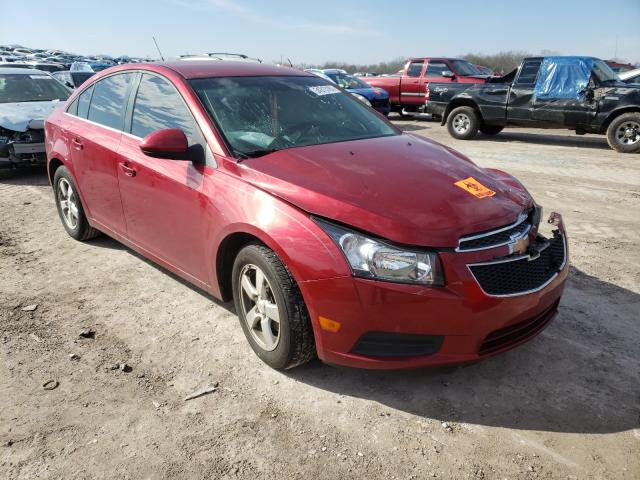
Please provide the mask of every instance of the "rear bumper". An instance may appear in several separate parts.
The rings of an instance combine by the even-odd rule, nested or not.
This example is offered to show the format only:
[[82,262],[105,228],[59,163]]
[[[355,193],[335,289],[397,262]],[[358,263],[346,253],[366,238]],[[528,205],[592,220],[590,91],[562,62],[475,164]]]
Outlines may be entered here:
[[436,116],[441,117],[444,115],[446,108],[446,104],[433,102],[431,101],[425,101],[425,112]]
[[[371,369],[401,369],[448,365],[472,362],[509,350],[533,338],[545,328],[555,317],[568,272],[568,261],[565,261],[560,271],[540,289],[520,295],[494,296],[486,294],[467,266],[477,260],[478,253],[446,252],[441,255],[447,281],[446,287],[422,287],[347,277],[305,282],[300,285],[313,322],[318,355],[325,363]],[[322,330],[318,321],[320,315],[340,324],[338,332]]]
[[42,165],[46,164],[46,156],[44,143],[9,143],[0,145],[0,168],[11,168],[20,166],[35,165]]

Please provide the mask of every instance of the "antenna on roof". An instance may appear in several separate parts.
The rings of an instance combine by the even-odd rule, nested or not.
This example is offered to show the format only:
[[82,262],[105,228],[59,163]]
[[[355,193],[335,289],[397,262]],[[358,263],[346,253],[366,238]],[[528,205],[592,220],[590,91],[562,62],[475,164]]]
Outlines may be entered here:
[[154,42],[159,54],[162,61],[164,61],[165,60],[163,55],[161,51],[155,38],[155,36],[152,36],[152,38]]

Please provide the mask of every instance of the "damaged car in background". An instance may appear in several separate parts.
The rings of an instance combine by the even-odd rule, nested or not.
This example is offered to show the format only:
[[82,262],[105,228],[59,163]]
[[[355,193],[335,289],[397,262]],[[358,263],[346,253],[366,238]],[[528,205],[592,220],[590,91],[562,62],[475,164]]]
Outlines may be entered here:
[[44,140],[44,121],[55,108],[62,106],[64,101],[69,97],[71,91],[46,72],[28,69],[13,69],[8,68],[0,70],[0,169],[10,169],[30,165],[45,164],[46,160]]

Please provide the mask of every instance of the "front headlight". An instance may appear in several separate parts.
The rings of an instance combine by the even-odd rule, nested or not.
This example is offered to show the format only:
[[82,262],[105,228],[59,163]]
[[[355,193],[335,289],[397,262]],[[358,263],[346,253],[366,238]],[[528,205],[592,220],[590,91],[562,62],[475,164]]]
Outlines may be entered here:
[[362,234],[317,218],[313,218],[316,222],[334,241],[344,254],[351,267],[354,276],[365,278],[376,279],[400,283],[408,283],[426,285],[443,285],[443,279],[441,267],[437,254],[433,252],[408,250],[398,248]]
[[366,105],[370,107],[371,107],[371,103],[370,102],[367,98],[362,95],[356,93],[352,93],[353,96]]

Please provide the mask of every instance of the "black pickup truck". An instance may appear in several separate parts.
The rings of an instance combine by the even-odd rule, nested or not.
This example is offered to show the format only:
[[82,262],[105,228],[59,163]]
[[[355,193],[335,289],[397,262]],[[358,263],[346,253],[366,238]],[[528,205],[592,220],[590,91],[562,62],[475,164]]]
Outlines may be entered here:
[[502,77],[492,78],[481,84],[441,83],[428,83],[425,111],[440,119],[452,136],[459,139],[473,139],[479,131],[487,135],[496,135],[507,125],[541,128],[569,128],[579,134],[591,133],[606,134],[609,145],[618,152],[629,153],[640,152],[640,87],[623,83],[604,61],[590,57],[554,57],[525,58],[516,70]]

